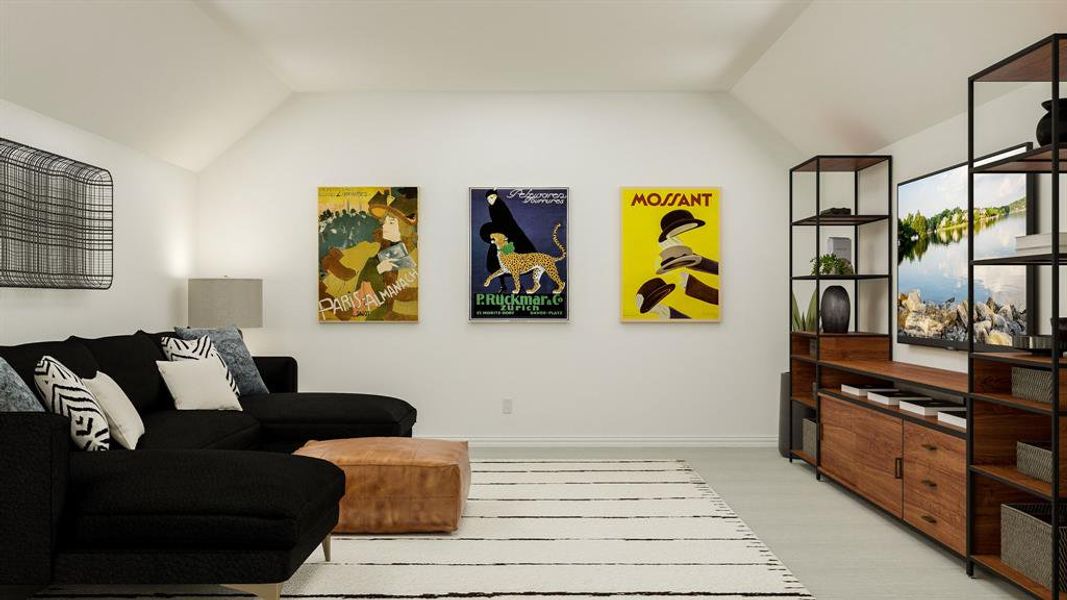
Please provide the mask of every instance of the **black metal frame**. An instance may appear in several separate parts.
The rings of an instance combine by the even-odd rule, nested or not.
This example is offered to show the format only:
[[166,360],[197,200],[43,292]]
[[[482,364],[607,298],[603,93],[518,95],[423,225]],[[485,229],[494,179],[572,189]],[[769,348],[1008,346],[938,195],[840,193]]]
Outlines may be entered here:
[[[792,167],[789,174],[789,261],[788,265],[790,296],[788,309],[791,321],[793,286],[795,281],[814,280],[817,316],[819,311],[821,285],[823,281],[853,281],[853,330],[858,332],[860,316],[860,293],[862,281],[885,279],[887,287],[886,295],[893,289],[893,247],[892,222],[893,184],[892,157],[888,155],[817,155]],[[855,276],[823,276],[817,268],[814,276],[793,274],[794,250],[794,227],[815,226],[815,257],[821,256],[822,227],[848,227],[838,222],[841,217],[828,219],[831,223],[824,226],[821,212],[822,164],[824,160],[851,159],[874,161],[870,164],[852,169],[853,177],[853,196],[852,217],[861,217],[860,221],[853,222],[853,262]],[[887,253],[885,274],[861,274],[859,270],[860,226],[885,220],[886,222]],[[860,173],[886,163],[887,193],[885,215],[859,215]],[[815,207],[813,216],[798,220],[794,220],[794,179],[797,172],[813,173],[815,180]],[[814,377],[813,392],[815,419],[821,428],[821,404],[818,393],[818,384],[821,374],[819,363],[821,348],[821,329],[817,319],[814,332],[815,350],[813,358]],[[789,462],[794,460],[794,405],[798,402],[789,399],[789,419],[788,436]],[[817,438],[814,462],[816,480],[821,480],[819,455],[821,442]],[[887,306],[887,329],[891,329],[894,305],[891,301]],[[803,169],[814,162],[814,170]],[[829,170],[825,172],[849,172],[838,170]],[[790,374],[793,371],[790,357]],[[892,356],[892,346],[890,345],[890,360]],[[802,404],[806,410],[811,407]]]
[[[1059,141],[1061,136],[1059,108],[1061,68],[1061,45],[1067,46],[1067,34],[1059,33],[1047,37],[971,76],[968,82],[968,209],[973,212],[974,196],[974,174],[983,172],[976,166],[975,149],[975,84],[987,81],[1005,81],[992,76],[1002,68],[1047,46],[1050,65],[1048,79],[1037,79],[1034,83],[1051,83],[1051,95],[1052,143],[1046,148],[1052,151],[1046,172],[1051,178],[1051,230],[1053,242],[1050,256],[1034,262],[1051,267],[1051,317],[1054,323],[1060,316],[1060,267],[1064,265],[1059,243],[1060,225],[1060,150],[1067,146]],[[974,472],[974,418],[973,409],[968,411],[968,440],[967,447],[968,479],[967,558],[966,569],[968,574],[973,576],[975,566],[982,566],[975,558],[974,548],[975,478],[983,475]],[[1051,587],[1047,592],[1050,597],[1058,597],[1061,584],[1058,566],[1059,562],[1061,486],[1059,468],[1053,468],[1050,497],[1052,537],[1050,556],[1053,565]],[[1052,385],[1050,430],[1051,428],[1053,464],[1060,465],[1061,442],[1059,432],[1060,419],[1067,414],[1061,411],[1059,385]],[[968,334],[968,405],[973,408],[974,402],[981,401],[981,395],[974,392],[974,375],[975,347],[972,327]],[[973,272],[975,264],[973,253],[973,227],[969,227],[968,270],[968,302],[973,307]],[[1034,597],[1044,597],[1009,577],[1004,577],[995,571],[987,569],[995,576],[1001,577]],[[1054,382],[1060,381],[1060,361],[1054,353],[1049,365]],[[1052,348],[1060,348],[1060,335],[1057,327],[1052,327]],[[1029,168],[1027,172],[1038,172]]]
[[[1038,321],[1038,272],[1036,266],[1027,264],[1026,280],[1027,333],[1035,333]],[[969,348],[967,341],[956,342],[948,340],[915,337],[904,335],[900,329],[899,325],[893,336],[897,343],[930,347],[946,348],[952,350],[965,350]],[[1035,174],[1024,174],[1026,177],[1027,213],[1026,234],[1037,234],[1038,224],[1037,180]],[[957,169],[970,167],[970,162],[964,161],[897,183],[896,218],[899,227],[900,212],[899,205],[899,191],[903,186]],[[1025,142],[973,159],[977,163],[985,163],[996,157],[1015,151],[1016,155],[1033,149],[1033,143]],[[978,348],[983,351],[1005,350],[1003,346],[979,343]],[[968,279],[973,281],[973,273],[968,271]],[[968,263],[974,257],[968,252]],[[969,230],[973,219],[969,217]],[[900,290],[896,290],[896,296],[900,295]],[[969,231],[968,244],[971,236]]]

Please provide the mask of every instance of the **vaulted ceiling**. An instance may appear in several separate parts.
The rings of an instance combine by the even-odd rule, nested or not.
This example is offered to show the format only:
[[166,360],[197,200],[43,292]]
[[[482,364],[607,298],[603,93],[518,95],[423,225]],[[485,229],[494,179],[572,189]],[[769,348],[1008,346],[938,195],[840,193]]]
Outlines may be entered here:
[[294,93],[338,91],[708,91],[732,93],[803,152],[869,152],[964,110],[966,77],[977,69],[1051,32],[1067,30],[1067,2],[1060,0],[927,0],[920,2],[865,0],[634,0],[630,1],[446,0],[351,1],[325,0],[95,0],[0,0],[0,97],[123,143],[193,171],[199,171]]

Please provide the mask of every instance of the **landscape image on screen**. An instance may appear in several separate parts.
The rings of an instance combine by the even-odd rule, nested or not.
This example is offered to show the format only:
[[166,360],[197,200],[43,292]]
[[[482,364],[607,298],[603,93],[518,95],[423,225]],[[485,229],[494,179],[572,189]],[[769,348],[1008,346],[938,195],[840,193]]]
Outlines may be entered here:
[[[897,331],[898,341],[960,347],[966,343],[967,287],[967,165],[963,165],[898,185],[898,209]],[[974,259],[1004,257],[1015,253],[1015,237],[1027,235],[1027,176],[1023,174],[981,174],[975,176]],[[976,344],[1011,345],[1011,335],[1027,333],[1027,268],[1023,266],[983,266],[974,268],[975,326]]]

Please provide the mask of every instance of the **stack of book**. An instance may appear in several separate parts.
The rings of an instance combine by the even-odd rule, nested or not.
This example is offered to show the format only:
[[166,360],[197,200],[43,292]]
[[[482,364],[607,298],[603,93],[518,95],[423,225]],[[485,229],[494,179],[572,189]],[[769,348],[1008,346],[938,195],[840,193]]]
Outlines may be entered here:
[[[1052,250],[1052,233],[1042,233],[1016,237],[1015,252],[1015,256],[1025,256],[1051,254]],[[1059,238],[1060,252],[1067,253],[1067,233],[1061,233]]]
[[949,424],[963,429],[967,429],[967,412],[964,407],[962,410],[940,411],[937,414],[939,422]]
[[930,400],[930,398],[921,394],[893,389],[888,391],[869,391],[867,395],[867,399],[877,403],[889,406],[894,406],[903,405],[905,401],[909,401],[916,402]]
[[897,391],[895,388],[881,384],[841,384],[841,392],[859,397],[868,397],[869,392],[888,392]]
[[926,398],[906,401],[901,401],[899,405],[900,410],[924,416],[935,416],[942,412],[953,413],[966,412],[965,406],[951,401]]

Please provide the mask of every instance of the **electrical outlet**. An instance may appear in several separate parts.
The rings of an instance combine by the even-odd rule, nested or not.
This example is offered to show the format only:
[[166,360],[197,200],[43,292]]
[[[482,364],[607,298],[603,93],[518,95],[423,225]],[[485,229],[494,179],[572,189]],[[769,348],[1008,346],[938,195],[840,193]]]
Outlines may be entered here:
[[512,414],[513,410],[513,400],[508,398],[502,399],[502,414],[508,415]]

